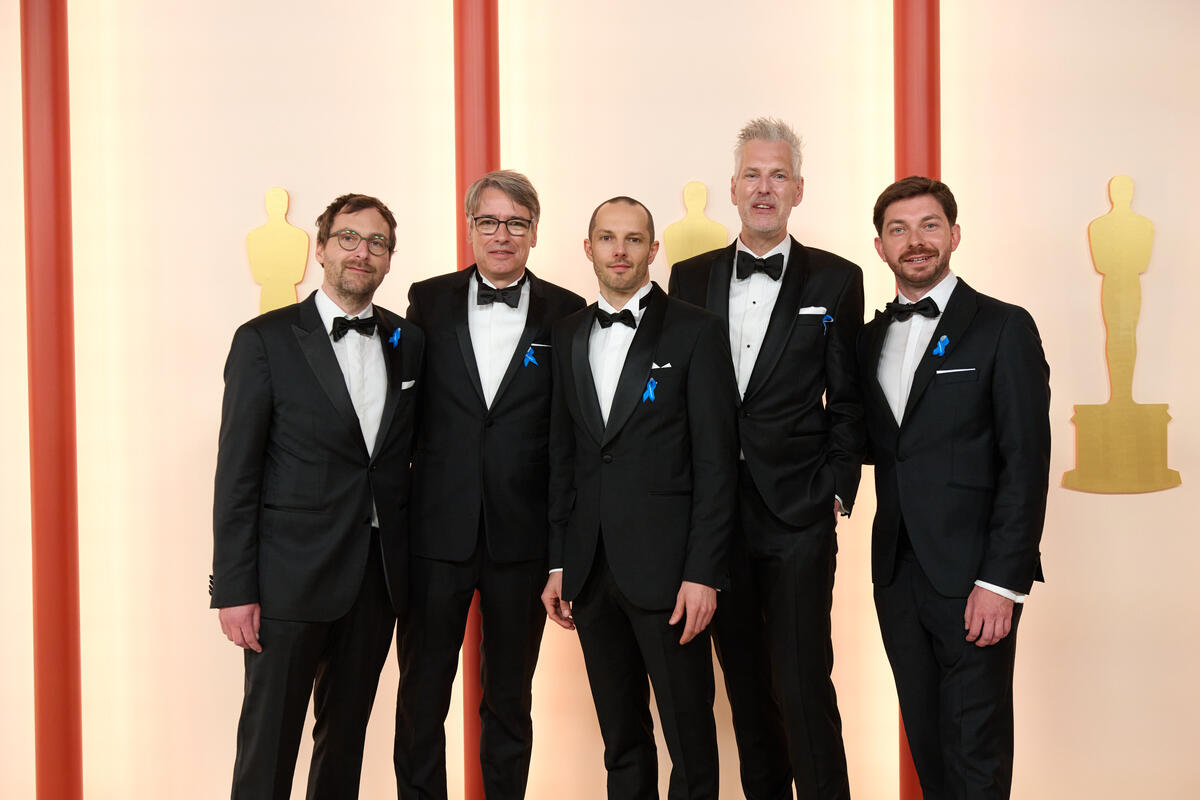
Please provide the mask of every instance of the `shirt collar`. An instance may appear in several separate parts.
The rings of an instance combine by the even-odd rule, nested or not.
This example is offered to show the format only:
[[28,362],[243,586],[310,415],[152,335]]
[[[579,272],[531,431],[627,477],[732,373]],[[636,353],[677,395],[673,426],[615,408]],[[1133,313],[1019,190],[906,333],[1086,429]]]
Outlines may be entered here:
[[[765,259],[775,254],[782,254],[784,259],[784,271],[790,258],[792,239],[791,235],[785,235],[782,241],[760,258]],[[736,240],[736,251],[749,253],[756,258],[760,257],[744,245],[739,235]]]
[[[627,302],[624,307],[630,309],[636,321],[639,323],[644,312],[644,305],[642,301],[649,293],[654,285],[653,282],[648,282],[645,286],[641,287]],[[598,307],[608,313],[616,313],[622,310],[613,307],[602,295],[598,299]]]
[[343,317],[349,319],[370,317],[374,314],[373,304],[369,304],[356,315],[347,314],[326,294],[323,287],[317,290],[315,297],[315,303],[326,333],[331,334],[333,321],[337,317]]
[[[952,271],[948,271],[941,281],[924,295],[936,303],[940,313],[944,313],[950,297],[958,282],[957,278]],[[898,292],[896,301],[902,304],[911,304],[915,302]]]

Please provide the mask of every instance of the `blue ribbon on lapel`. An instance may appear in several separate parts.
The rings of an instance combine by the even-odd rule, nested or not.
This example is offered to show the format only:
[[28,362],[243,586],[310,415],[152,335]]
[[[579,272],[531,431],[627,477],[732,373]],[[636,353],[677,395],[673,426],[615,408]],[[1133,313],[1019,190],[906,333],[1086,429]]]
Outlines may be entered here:
[[535,357],[534,351],[531,345],[527,350],[524,356],[523,367],[528,367],[531,363],[535,366],[540,366]]
[[823,334],[827,332],[827,327],[830,322],[834,321],[834,319],[830,314],[825,314],[822,320],[823,330]]
[[387,342],[394,348],[398,347],[401,337],[401,330],[398,326],[393,332]]
[[947,336],[943,334],[938,341],[936,347],[932,350],[932,355],[939,357],[944,357],[949,341]]
[[655,398],[654,391],[657,385],[657,382],[654,378],[650,378],[647,383],[645,390],[642,397],[642,402],[654,402]]

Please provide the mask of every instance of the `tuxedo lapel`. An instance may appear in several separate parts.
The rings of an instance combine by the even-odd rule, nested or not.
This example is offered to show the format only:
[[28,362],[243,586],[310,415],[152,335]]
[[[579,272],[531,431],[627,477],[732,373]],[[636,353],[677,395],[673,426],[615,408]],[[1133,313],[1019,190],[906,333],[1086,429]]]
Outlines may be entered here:
[[863,328],[865,361],[867,373],[863,390],[871,395],[874,401],[866,407],[883,409],[886,417],[893,428],[899,428],[878,378],[879,362],[890,322],[881,312],[876,311],[875,320]]
[[524,329],[493,399],[493,406],[498,404],[506,389],[520,369],[525,367],[525,357],[532,345],[534,336],[541,327],[542,319],[545,313],[546,304],[541,285],[530,272],[526,271],[526,275],[529,282],[529,301]]
[[736,253],[736,243],[728,246],[713,261],[709,270],[706,300],[706,309],[721,318],[728,333],[729,325],[729,294]]
[[376,437],[370,452],[373,458],[391,425],[401,392],[403,375],[410,373],[405,369],[404,354],[407,348],[402,336],[397,339],[394,345],[391,340],[394,335],[400,332],[397,322],[376,306],[375,313],[379,321],[378,336],[382,347],[387,376],[386,396]]
[[808,267],[807,251],[792,238],[790,256],[768,326],[745,392],[745,399],[750,399],[772,373],[787,344],[796,321],[800,298]]
[[300,305],[300,324],[292,326],[300,348],[319,384],[338,413],[356,434],[358,441],[365,447],[358,418],[348,391],[345,380],[330,340],[329,333],[325,330],[315,303],[315,293]]
[[592,304],[580,318],[571,340],[571,368],[573,373],[578,405],[588,432],[598,444],[602,441],[604,429],[603,417],[591,369],[588,348],[589,337],[593,324],[596,304]]
[[475,279],[475,267],[461,271],[463,278],[454,291],[451,303],[451,315],[466,370],[473,388],[480,403],[486,408],[478,366],[471,339],[468,318],[467,304],[469,299],[469,282]]
[[[937,368],[961,341],[962,337],[977,311],[977,293],[960,279],[953,291],[923,356],[916,369],[902,420],[907,418],[927,387]],[[942,336],[948,338],[943,356],[934,356],[933,352]]]
[[655,284],[647,297],[647,304],[627,353],[613,398],[608,421],[601,444],[606,446],[623,427],[642,399],[650,373],[654,351],[660,337],[666,310],[666,296]]

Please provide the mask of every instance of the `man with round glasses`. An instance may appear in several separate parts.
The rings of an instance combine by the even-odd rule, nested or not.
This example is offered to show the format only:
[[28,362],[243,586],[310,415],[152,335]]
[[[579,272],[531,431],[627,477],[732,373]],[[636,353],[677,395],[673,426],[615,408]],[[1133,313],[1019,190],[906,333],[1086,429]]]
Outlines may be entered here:
[[288,798],[310,694],[315,708],[314,744],[307,798],[357,798],[366,726],[395,622],[407,602],[408,542],[407,502],[417,381],[422,363],[423,333],[397,315],[372,304],[373,295],[389,270],[397,223],[389,209],[376,198],[351,193],[335,199],[318,219],[316,257],[325,271],[321,287],[302,302],[261,315],[236,330],[227,362],[215,485],[213,573],[209,588],[224,634],[245,651],[245,695],[238,729],[232,798]]
[[524,797],[532,745],[531,684],[546,619],[539,596],[545,580],[547,555],[548,433],[551,396],[550,328],[555,321],[585,306],[583,298],[534,276],[525,266],[536,242],[540,203],[527,177],[504,169],[483,175],[467,191],[464,205],[475,263],[470,268],[416,283],[410,288],[408,318],[424,330],[428,340],[410,509],[412,529],[412,606],[401,652],[401,683],[397,714],[395,765],[400,798],[447,798],[444,724],[472,597],[478,590],[483,631],[481,675],[464,675],[464,681],[482,680],[480,756],[484,789],[489,800]]

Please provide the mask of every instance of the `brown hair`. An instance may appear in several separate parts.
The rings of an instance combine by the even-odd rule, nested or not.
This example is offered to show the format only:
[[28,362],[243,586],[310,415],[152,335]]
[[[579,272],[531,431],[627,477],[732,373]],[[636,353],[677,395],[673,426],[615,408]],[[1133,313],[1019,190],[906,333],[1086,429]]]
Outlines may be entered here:
[[514,203],[529,209],[534,225],[538,222],[540,215],[540,205],[537,193],[529,179],[523,174],[509,170],[497,170],[488,173],[478,179],[468,188],[464,198],[464,211],[468,217],[473,217],[478,209],[482,192],[489,187],[500,190]]
[[378,211],[384,219],[388,226],[388,246],[390,252],[394,252],[396,241],[395,235],[396,225],[395,217],[385,204],[377,198],[365,195],[352,193],[343,195],[333,200],[317,219],[317,244],[325,245],[330,235],[333,221],[338,214],[345,213],[353,213],[372,208]]
[[881,235],[884,215],[888,206],[895,202],[927,194],[933,196],[940,204],[950,225],[956,224],[957,206],[954,196],[947,185],[936,179],[914,175],[895,182],[886,188],[880,195],[875,204],[873,212],[873,221],[877,234]]

